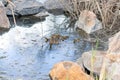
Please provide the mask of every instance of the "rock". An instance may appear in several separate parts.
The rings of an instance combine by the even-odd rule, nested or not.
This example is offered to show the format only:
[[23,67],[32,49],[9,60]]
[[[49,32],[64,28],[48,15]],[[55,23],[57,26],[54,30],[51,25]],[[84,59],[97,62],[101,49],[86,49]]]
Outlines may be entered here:
[[5,8],[2,2],[0,0],[0,27],[3,28],[10,28],[10,23],[8,17],[7,18]]
[[114,35],[114,36],[109,39],[109,44],[108,53],[119,54],[120,54],[120,30],[119,32]]
[[[30,27],[36,23],[42,21],[46,20],[45,19],[45,17],[33,16],[35,15],[31,16],[26,16],[20,17],[16,17],[16,22],[18,26],[25,26]],[[9,17],[11,25],[12,24],[14,24],[13,19],[13,17]]]
[[45,7],[48,11],[49,12],[55,15],[59,15],[63,14],[66,9],[66,8],[71,10],[73,8],[68,4],[70,4],[69,0],[46,0],[45,4],[44,2]]
[[43,11],[35,15],[32,16],[39,18],[43,18],[49,16],[49,13],[47,11]]
[[105,72],[106,76],[106,80],[120,80],[120,54],[107,54],[105,60],[105,71],[106,73]]
[[[28,15],[33,15],[38,13],[42,11],[43,10],[45,10],[43,5],[41,5],[43,4],[39,2],[34,0],[16,0],[14,1],[13,2],[14,6],[15,5],[14,11],[15,15],[25,16]],[[7,7],[7,15],[12,15],[10,7],[10,3]]]
[[79,65],[73,62],[67,61],[63,62],[60,62],[54,65],[54,66],[50,72],[50,74],[49,74],[51,78],[51,80],[95,80],[93,78],[88,75],[84,72],[83,71]]
[[[45,20],[48,15],[49,17],[49,13],[48,12],[44,10],[45,11],[41,11],[40,13],[33,15],[27,16],[23,16],[19,17],[17,14],[16,17],[16,21],[17,25],[22,26],[31,26],[38,22],[43,21]],[[13,17],[11,16],[9,16],[10,22],[12,24],[14,24],[13,19]],[[18,16],[18,17],[17,17],[17,16]]]
[[98,20],[96,16],[92,11],[91,11],[86,10],[82,11],[80,15],[78,20],[75,25],[75,28],[77,28],[77,27],[83,30],[87,33],[89,34],[96,31],[100,29],[102,29],[102,23]]
[[[77,63],[81,65],[91,72],[92,72],[100,76],[100,78],[102,74],[105,79],[106,80],[120,80],[120,73],[119,75],[120,71],[120,53],[119,55],[120,51],[120,42],[119,44],[120,40],[120,32],[119,32],[117,33],[113,36],[113,37],[109,39],[109,47],[107,51],[91,51],[83,53],[81,58],[77,60]],[[106,76],[103,75],[104,73],[105,75]],[[103,79],[99,79],[102,80],[103,80]]]
[[[82,55],[82,63],[85,68],[91,72],[92,72],[98,75],[100,74],[101,69],[103,61],[104,56],[105,58],[106,52],[104,51],[90,51],[88,52],[84,52]],[[80,63],[79,58],[77,62],[79,63],[79,61]]]
[[83,57],[81,57],[77,59],[76,63],[80,66],[83,71],[85,71],[85,69],[83,65],[82,58]]
[[2,1],[2,2],[4,5],[5,7],[7,4],[6,0],[1,0],[0,1]]

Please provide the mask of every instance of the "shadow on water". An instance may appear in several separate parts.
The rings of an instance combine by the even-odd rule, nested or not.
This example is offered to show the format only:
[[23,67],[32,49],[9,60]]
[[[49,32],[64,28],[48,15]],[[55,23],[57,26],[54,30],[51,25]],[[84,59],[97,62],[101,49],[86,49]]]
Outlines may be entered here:
[[[80,54],[91,49],[91,44],[87,42],[81,41],[78,43],[73,44],[73,40],[79,37],[80,39],[80,37],[76,32],[72,31],[68,31],[64,30],[64,25],[62,25],[62,23],[65,19],[65,16],[61,15],[59,16],[55,16],[51,15],[43,22],[39,22],[35,24],[31,27],[27,28],[26,26],[17,26],[13,28],[10,29],[9,32],[5,33],[4,34],[0,36],[0,76],[0,80],[18,80],[16,79],[25,80],[49,80],[49,79],[48,75],[50,70],[53,66],[56,63],[62,61],[71,60],[69,61],[74,61],[82,55]],[[45,43],[44,37],[48,37],[52,34],[55,34],[53,33],[58,33],[65,36],[69,36],[69,39],[59,42],[61,43],[57,45],[53,45],[52,49],[50,51],[49,48],[49,44],[47,43]]]
[[9,29],[0,28],[0,35],[1,35],[9,31]]

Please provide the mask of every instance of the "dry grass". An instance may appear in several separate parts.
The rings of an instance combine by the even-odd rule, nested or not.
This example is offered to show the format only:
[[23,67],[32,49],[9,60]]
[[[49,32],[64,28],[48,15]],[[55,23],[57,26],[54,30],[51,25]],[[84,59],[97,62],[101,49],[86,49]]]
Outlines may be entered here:
[[[94,37],[98,36],[96,37],[101,41],[99,42],[103,42],[106,43],[106,39],[107,41],[109,37],[110,38],[111,36],[119,31],[120,31],[120,23],[119,25],[120,19],[120,0],[61,0],[59,1],[63,4],[65,5],[63,5],[65,9],[67,12],[68,16],[70,16],[70,19],[69,24],[67,28],[67,29],[71,27],[72,28],[73,28],[76,21],[79,18],[81,11],[85,10],[89,10],[94,12],[97,16],[98,19],[102,22],[103,28],[102,30],[95,32]],[[64,2],[67,1],[67,4]]]
[[[101,20],[105,29],[109,24],[109,28],[112,28],[114,24],[117,19],[117,18],[119,15],[120,4],[120,0],[67,0],[68,2],[68,3],[64,5],[64,6],[68,12],[69,12],[71,17],[74,19],[78,19],[79,16],[81,11],[84,10],[88,10],[92,11],[96,14],[100,21]],[[60,3],[64,3],[64,2],[63,0],[59,0],[62,2]],[[68,6],[72,6],[72,10],[71,7]]]
[[10,0],[6,0],[6,2],[7,2],[11,5],[9,7],[11,10],[14,22],[15,27],[16,26],[16,24],[17,26],[15,17],[14,12],[14,7],[16,7],[12,1]]

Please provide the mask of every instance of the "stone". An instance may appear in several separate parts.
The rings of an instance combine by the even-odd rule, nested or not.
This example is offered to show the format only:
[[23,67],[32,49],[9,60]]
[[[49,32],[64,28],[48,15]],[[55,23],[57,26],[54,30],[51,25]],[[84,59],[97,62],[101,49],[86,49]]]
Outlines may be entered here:
[[107,54],[104,61],[105,61],[105,68],[106,80],[120,80],[120,54]]
[[39,18],[43,18],[49,16],[49,13],[48,12],[44,10],[44,11],[41,12],[32,16]]
[[80,66],[76,63],[69,61],[63,61],[65,62],[60,62],[54,65],[54,66],[50,72],[50,75],[49,73],[51,80],[95,80],[93,78],[88,75],[84,72],[83,71]]
[[7,1],[5,0],[1,0],[0,1],[2,1],[2,2],[4,5],[5,7],[7,5]]
[[[95,50],[86,52],[83,53],[81,59],[82,57],[82,63],[85,68],[91,72],[92,72],[98,75],[100,74],[101,69],[104,57],[105,57],[106,53],[105,51],[93,51]],[[79,58],[78,61],[76,62],[79,62]]]
[[6,14],[5,8],[2,2],[0,0],[0,28],[10,28],[10,23],[8,18]]
[[119,32],[114,35],[114,36],[109,39],[109,43],[108,48],[109,46],[108,50],[108,53],[116,54],[120,54],[120,30]]
[[[89,52],[87,52],[83,53],[82,58],[82,63],[81,61],[77,61],[77,63],[81,65],[81,62],[84,67],[85,68],[89,70],[89,71],[94,73],[100,76],[100,74],[105,74],[105,80],[119,80],[120,79],[119,75],[120,77],[120,69],[119,71],[120,67],[120,54],[107,54],[106,55],[107,51],[96,51],[96,53],[93,58],[92,53],[90,50]],[[106,73],[101,72],[103,73],[100,73],[102,69],[105,71],[104,72]],[[105,66],[105,67],[103,67],[103,62]],[[103,68],[105,68],[104,70]]]
[[66,12],[66,8],[67,9],[71,10],[73,8],[69,5],[70,3],[70,1],[68,0],[46,0],[44,4],[44,5],[48,12],[53,14],[56,15],[60,15],[64,13],[65,10]]
[[[29,16],[27,15],[33,15],[38,13],[42,11],[42,10],[46,10],[45,9],[42,3],[39,2],[34,0],[14,0],[13,3],[15,5],[14,10],[14,14],[20,16],[27,16],[25,15]],[[12,15],[10,7],[10,4],[8,4],[7,9],[7,15]]]
[[102,29],[102,24],[97,18],[97,17],[94,12],[86,10],[83,10],[80,15],[78,20],[75,25],[75,28],[78,28],[83,30],[87,33],[90,34],[98,30]]
[[80,66],[83,71],[85,71],[85,69],[82,61],[82,57],[81,57],[77,59],[76,63]]
[[[85,52],[81,55],[83,56],[79,58],[81,59],[78,59],[77,62],[78,64],[84,66],[82,67],[90,71],[91,72],[92,72],[100,76],[100,77],[101,78],[101,75],[105,74],[105,76],[102,76],[105,77],[105,80],[120,80],[120,73],[119,75],[120,71],[120,53],[119,55],[120,51],[120,42],[119,44],[120,40],[120,32],[117,33],[112,37],[109,39],[109,43],[108,45],[109,47],[107,51],[93,51]],[[99,79],[101,80],[103,79],[101,79]]]

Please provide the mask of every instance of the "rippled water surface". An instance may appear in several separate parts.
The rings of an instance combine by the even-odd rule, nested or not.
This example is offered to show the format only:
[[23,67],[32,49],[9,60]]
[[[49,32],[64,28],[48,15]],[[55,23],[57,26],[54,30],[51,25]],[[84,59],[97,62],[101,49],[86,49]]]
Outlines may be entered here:
[[[9,32],[7,32],[2,35],[0,35],[0,80],[49,80],[49,79],[48,75],[50,70],[53,66],[54,64],[58,62],[67,60],[74,61],[79,57],[80,57],[81,53],[90,49],[90,44],[83,41],[78,42],[80,43],[75,44],[73,43],[73,39],[75,39],[79,37],[80,36],[76,33],[71,31],[67,31],[62,28],[64,28],[64,24],[63,26],[62,23],[65,19],[66,18],[62,15],[58,16],[49,15],[51,16],[47,17],[45,21],[37,23],[30,27],[29,28],[25,26],[17,26],[13,28],[11,28]],[[64,36],[69,36],[69,39],[65,40],[66,41],[61,41],[59,45],[53,45],[52,49],[50,51],[49,48],[49,44],[47,43],[45,43],[45,41],[44,37],[48,37],[52,34],[55,34],[53,33],[58,33]]]

